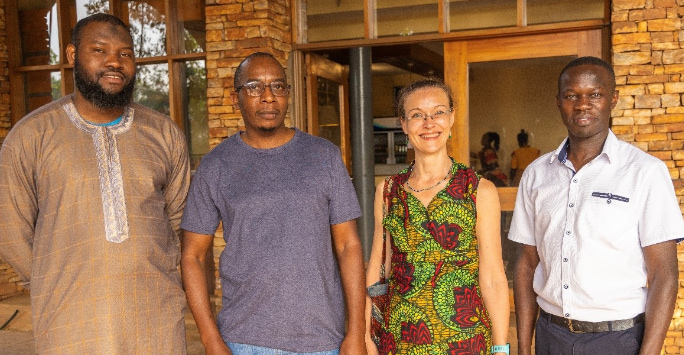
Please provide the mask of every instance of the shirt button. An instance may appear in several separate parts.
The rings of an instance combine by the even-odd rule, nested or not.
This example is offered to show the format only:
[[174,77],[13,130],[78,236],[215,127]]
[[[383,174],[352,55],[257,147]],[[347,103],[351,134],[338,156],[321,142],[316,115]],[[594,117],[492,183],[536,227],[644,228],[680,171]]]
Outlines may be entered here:
[[564,289],[568,289],[568,285],[564,285],[563,287]]
[[570,314],[569,313],[565,313],[564,317],[565,316],[567,318],[571,317],[570,316]]
[[607,204],[609,204],[611,203],[611,199],[607,199],[606,203],[607,201]]
[[570,203],[569,206],[571,208],[575,207],[574,206],[574,203]]
[[566,231],[565,233],[566,235],[570,235],[572,233],[570,231]]
[[573,183],[577,183],[578,180],[577,179],[573,179],[572,181]]
[[568,258],[563,258],[563,262],[568,262]]

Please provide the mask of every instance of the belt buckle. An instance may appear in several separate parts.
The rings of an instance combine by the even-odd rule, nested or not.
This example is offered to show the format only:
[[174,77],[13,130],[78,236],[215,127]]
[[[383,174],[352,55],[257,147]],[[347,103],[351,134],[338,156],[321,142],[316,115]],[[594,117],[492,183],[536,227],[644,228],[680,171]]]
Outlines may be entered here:
[[580,330],[576,330],[574,329],[572,319],[568,319],[568,329],[573,333],[581,334],[579,333],[585,333],[585,332]]

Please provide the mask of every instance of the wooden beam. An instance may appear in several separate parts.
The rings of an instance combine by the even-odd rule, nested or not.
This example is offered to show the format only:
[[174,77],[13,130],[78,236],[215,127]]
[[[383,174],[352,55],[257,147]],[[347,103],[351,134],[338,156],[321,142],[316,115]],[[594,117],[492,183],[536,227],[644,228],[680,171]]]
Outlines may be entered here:
[[525,35],[556,33],[579,31],[585,30],[598,29],[610,26],[610,22],[604,22],[604,20],[584,20],[564,23],[544,24],[532,25],[524,27],[511,27],[488,29],[468,30],[446,33],[420,34],[409,36],[401,36],[347,40],[324,41],[309,43],[292,43],[293,50],[312,51],[367,46],[387,46],[425,42],[471,40],[471,39],[512,37],[516,36]]
[[468,43],[464,41],[450,42],[444,44],[444,50],[445,54],[444,61],[444,68],[445,82],[452,90],[454,102],[454,123],[451,130],[451,137],[447,143],[449,154],[457,161],[469,165],[470,158],[469,153],[469,110],[468,106],[469,98],[468,94],[469,90],[468,83],[468,64],[467,59]]

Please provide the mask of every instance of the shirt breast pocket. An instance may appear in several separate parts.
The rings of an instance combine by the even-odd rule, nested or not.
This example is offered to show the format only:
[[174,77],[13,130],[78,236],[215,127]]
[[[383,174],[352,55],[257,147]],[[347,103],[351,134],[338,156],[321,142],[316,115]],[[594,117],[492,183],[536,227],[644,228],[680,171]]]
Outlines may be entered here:
[[635,201],[625,194],[606,192],[594,192],[586,199],[586,204],[580,213],[582,217],[579,221],[579,227],[586,226],[592,237],[613,245],[613,247],[620,248],[625,241],[638,235],[638,210]]

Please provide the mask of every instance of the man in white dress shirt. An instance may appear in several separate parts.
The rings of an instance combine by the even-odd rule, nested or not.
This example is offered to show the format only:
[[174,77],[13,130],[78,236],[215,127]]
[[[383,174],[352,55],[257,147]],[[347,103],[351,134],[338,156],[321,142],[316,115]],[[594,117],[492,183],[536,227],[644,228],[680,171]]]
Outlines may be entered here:
[[521,244],[514,278],[515,304],[520,355],[531,354],[532,335],[536,330],[535,349],[537,355],[552,354],[659,354],[672,316],[678,287],[678,266],[675,240],[684,236],[684,224],[668,170],[662,161],[617,138],[610,129],[610,115],[618,100],[614,71],[608,63],[593,57],[582,57],[571,62],[561,72],[558,82],[557,106],[569,134],[556,151],[543,155],[527,168],[521,180],[508,239]]

